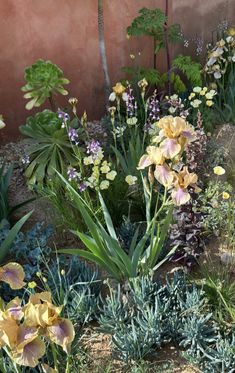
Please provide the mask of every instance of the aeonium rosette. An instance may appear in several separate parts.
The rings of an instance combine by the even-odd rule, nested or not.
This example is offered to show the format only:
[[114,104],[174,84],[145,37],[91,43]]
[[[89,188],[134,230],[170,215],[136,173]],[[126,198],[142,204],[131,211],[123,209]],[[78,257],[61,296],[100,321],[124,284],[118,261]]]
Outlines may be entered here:
[[184,119],[180,117],[167,116],[157,121],[157,125],[160,130],[158,135],[153,138],[152,142],[156,144],[148,146],[146,150],[147,153],[142,156],[139,162],[138,169],[144,169],[147,167],[154,167],[153,172],[155,179],[168,190],[171,191],[171,197],[174,204],[178,206],[186,203],[190,200],[189,188],[194,188],[195,192],[199,190],[196,185],[198,178],[195,173],[190,173],[185,165],[182,169],[181,159],[186,145],[195,140],[194,130]]

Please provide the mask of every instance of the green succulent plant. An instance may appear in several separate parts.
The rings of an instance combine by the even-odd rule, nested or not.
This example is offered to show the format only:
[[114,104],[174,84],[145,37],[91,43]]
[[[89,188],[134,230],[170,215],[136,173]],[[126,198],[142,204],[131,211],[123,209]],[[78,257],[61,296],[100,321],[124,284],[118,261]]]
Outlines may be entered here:
[[63,95],[67,95],[69,93],[62,86],[69,83],[68,79],[64,78],[63,71],[56,65],[49,61],[45,61],[40,58],[38,61],[29,67],[26,68],[24,77],[27,83],[21,88],[23,92],[27,92],[24,94],[24,98],[30,99],[26,105],[26,109],[30,110],[34,107],[40,107],[48,98],[53,107],[53,95],[59,93]]
[[32,117],[28,117],[25,125],[20,126],[20,132],[30,139],[30,146],[27,152],[30,160],[24,172],[29,184],[42,184],[52,177],[57,169],[63,175],[68,163],[69,164],[73,164],[75,160],[73,155],[72,146],[69,140],[66,128],[62,128],[62,119],[59,118],[57,114],[49,110],[45,110]]

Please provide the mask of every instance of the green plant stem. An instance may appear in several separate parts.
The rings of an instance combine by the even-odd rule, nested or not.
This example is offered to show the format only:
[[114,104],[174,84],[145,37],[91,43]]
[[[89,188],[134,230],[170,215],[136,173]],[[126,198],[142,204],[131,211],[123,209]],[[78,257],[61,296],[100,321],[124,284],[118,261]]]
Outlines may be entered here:
[[55,112],[57,108],[57,106],[54,98],[51,92],[49,97],[49,99],[48,97],[51,107],[52,111],[54,111]]
[[54,364],[55,369],[59,372],[58,362],[57,359],[57,355],[55,347],[52,341],[50,344],[52,352]]

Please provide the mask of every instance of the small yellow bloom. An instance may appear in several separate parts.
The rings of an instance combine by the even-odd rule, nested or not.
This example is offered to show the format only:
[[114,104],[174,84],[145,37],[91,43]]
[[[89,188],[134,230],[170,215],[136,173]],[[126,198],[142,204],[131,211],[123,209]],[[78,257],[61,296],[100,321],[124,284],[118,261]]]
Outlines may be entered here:
[[39,272],[36,272],[36,276],[39,277],[43,276],[42,275],[41,272],[37,271]]
[[101,182],[100,185],[100,189],[103,190],[110,188],[109,187],[109,181],[107,180],[105,180]]
[[133,61],[135,59],[135,55],[134,54],[130,54],[130,57]]
[[118,96],[120,96],[125,92],[126,88],[119,82],[118,81],[114,87],[113,85],[113,89],[112,87],[114,93]]
[[230,194],[226,192],[223,192],[222,194],[222,198],[226,200],[230,198]]
[[65,274],[65,270],[63,268],[61,271],[61,275],[64,276]]
[[125,181],[126,181],[129,186],[130,184],[130,186],[135,184],[137,180],[137,177],[136,176],[128,175],[127,177],[126,175]]
[[93,163],[93,160],[91,156],[87,157],[86,156],[83,160],[84,165],[89,165]]
[[117,172],[113,170],[114,171],[111,171],[106,174],[106,178],[109,180],[113,181],[115,178],[117,174]]
[[198,86],[193,88],[193,92],[198,93],[200,93],[202,89],[202,88]]
[[193,92],[189,95],[188,99],[190,100],[196,96],[196,94],[197,93]]
[[133,125],[137,124],[138,119],[135,117],[130,117],[132,118],[128,118],[126,122],[127,122],[128,125]]
[[127,38],[129,40],[131,36],[131,34],[130,36],[127,32],[126,36],[126,40]]
[[211,100],[207,100],[206,103],[207,106],[210,107],[213,105],[213,101]]
[[36,282],[34,281],[28,283],[28,288],[33,289],[37,286]]
[[227,34],[231,36],[235,36],[235,28],[233,27],[232,27],[228,29]]
[[214,174],[215,174],[219,176],[223,175],[224,173],[225,175],[225,169],[224,168],[220,166],[216,166],[216,168],[215,166],[213,170]]
[[143,92],[145,92],[146,88],[147,88],[148,84],[147,80],[144,78],[138,82],[138,86],[140,87]]
[[46,284],[47,280],[46,277],[42,277],[43,282],[45,282]]
[[104,161],[102,164],[101,169],[100,167],[101,173],[107,174],[110,170],[110,167],[107,161]]

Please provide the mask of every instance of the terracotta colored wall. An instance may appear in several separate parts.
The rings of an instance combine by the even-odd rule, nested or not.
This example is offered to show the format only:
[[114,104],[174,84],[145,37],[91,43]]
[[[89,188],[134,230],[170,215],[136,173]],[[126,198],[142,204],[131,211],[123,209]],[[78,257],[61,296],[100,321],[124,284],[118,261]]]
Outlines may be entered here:
[[[192,39],[195,39],[195,37],[202,38],[205,47],[207,42],[210,42],[215,39],[216,34],[216,30],[219,24],[226,20],[231,24],[235,25],[235,0],[173,0],[172,5],[172,9],[173,21],[181,24],[182,30],[187,40],[189,40],[189,47],[185,48],[177,46],[174,51],[174,55],[178,52],[182,52],[196,56],[195,50],[196,48],[195,44]],[[200,56],[198,56],[199,60]]]
[[[97,0],[0,0],[1,32],[0,83],[0,111],[4,116],[8,127],[0,132],[0,142],[16,138],[19,134],[17,129],[19,125],[24,123],[27,116],[34,111],[28,112],[24,109],[25,104],[20,87],[24,84],[23,73],[25,67],[35,62],[38,58],[49,59],[60,66],[64,71],[65,75],[71,82],[68,87],[71,96],[78,96],[80,112],[86,109],[90,119],[99,118],[104,111],[103,86],[103,74],[100,59],[97,28]],[[139,9],[143,7],[153,8],[158,7],[164,8],[165,0],[104,0],[105,33],[108,61],[112,83],[124,77],[120,71],[122,66],[131,64],[130,53],[136,54],[140,51],[139,62],[146,66],[152,66],[152,48],[151,41],[147,38],[126,40],[126,28],[137,14]],[[216,28],[218,23],[227,18],[234,22],[235,8],[235,0],[170,0],[170,19],[181,24],[185,35],[190,38],[196,35],[203,36],[205,40],[211,37],[211,31]],[[164,59],[160,56],[159,65],[162,69],[165,64]],[[193,53],[193,45],[185,52],[186,53]],[[183,50],[177,47],[173,53]]]
[[[103,73],[100,60],[97,27],[97,0],[0,0],[1,27],[0,90],[0,111],[4,116],[7,123],[7,128],[1,131],[2,140],[11,140],[19,135],[17,128],[20,124],[24,124],[26,117],[30,114],[24,108],[25,104],[20,87],[24,84],[23,73],[25,67],[31,64],[39,58],[49,59],[60,66],[71,83],[68,87],[71,96],[78,96],[80,111],[87,110],[90,118],[99,118],[104,111],[103,88]],[[151,53],[151,43],[149,39],[130,41],[126,39],[126,28],[137,14],[139,9],[145,6],[154,8],[163,6],[165,0],[104,0],[105,35],[106,39],[109,65],[111,79],[113,83],[123,76],[119,68],[130,63],[130,53],[141,51],[141,62],[147,66],[151,66],[152,62]]]

